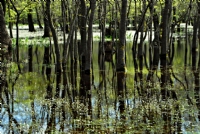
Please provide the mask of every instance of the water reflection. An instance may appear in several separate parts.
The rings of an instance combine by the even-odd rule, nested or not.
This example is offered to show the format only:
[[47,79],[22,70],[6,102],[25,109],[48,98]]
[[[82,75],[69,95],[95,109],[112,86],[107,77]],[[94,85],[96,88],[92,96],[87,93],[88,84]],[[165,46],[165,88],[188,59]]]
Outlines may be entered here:
[[[26,60],[24,54],[28,55],[28,62],[21,65],[23,71],[19,75],[16,62],[6,63],[10,68],[2,68],[1,86],[1,106],[0,104],[1,112],[0,117],[1,119],[0,132],[5,133],[70,133],[149,133],[183,133],[196,132],[200,131],[199,125],[200,111],[199,84],[199,72],[200,62],[198,57],[198,53],[192,55],[192,58],[197,58],[192,60],[192,67],[190,66],[190,47],[184,45],[184,40],[175,40],[171,50],[170,63],[166,68],[160,68],[158,54],[159,48],[155,41],[151,49],[154,51],[151,62],[147,56],[146,61],[149,66],[148,70],[145,65],[142,70],[135,70],[132,55],[131,44],[127,43],[127,71],[126,75],[122,74],[116,74],[115,63],[115,55],[114,50],[110,53],[103,51],[98,47],[105,47],[102,43],[94,42],[93,67],[93,72],[89,75],[84,72],[80,72],[78,68],[80,64],[76,61],[70,62],[65,68],[61,74],[55,73],[56,66],[53,59],[53,46],[39,47],[32,46],[27,49],[21,48],[21,60]],[[119,79],[122,83],[117,82],[117,75],[124,79]],[[121,91],[118,87],[123,87]],[[150,55],[147,51],[146,56]]]

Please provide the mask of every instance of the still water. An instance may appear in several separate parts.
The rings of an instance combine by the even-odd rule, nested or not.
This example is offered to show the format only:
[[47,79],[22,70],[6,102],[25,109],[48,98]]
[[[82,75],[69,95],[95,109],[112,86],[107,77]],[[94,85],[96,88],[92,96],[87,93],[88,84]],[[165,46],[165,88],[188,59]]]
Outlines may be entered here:
[[[132,43],[127,42],[126,60],[127,70],[125,81],[125,85],[124,96],[117,96],[116,93],[117,88],[115,66],[115,53],[113,56],[113,61],[105,61],[105,69],[100,71],[98,60],[98,47],[99,43],[96,40],[93,45],[93,62],[91,80],[91,90],[88,91],[90,95],[81,100],[79,97],[80,87],[80,81],[79,62],[76,72],[72,67],[71,62],[67,67],[67,90],[63,85],[63,80],[59,83],[56,82],[56,77],[58,77],[55,73],[54,48],[51,49],[51,64],[44,64],[44,58],[45,44],[42,40],[39,44],[36,43],[20,45],[20,63],[21,73],[19,73],[15,56],[13,56],[13,62],[7,64],[8,68],[6,74],[6,79],[7,83],[1,93],[0,116],[0,133],[40,133],[49,133],[96,134],[111,134],[115,133],[140,134],[156,134],[161,133],[166,134],[175,133],[194,134],[200,133],[200,126],[199,92],[199,70],[192,70],[192,65],[190,44],[188,45],[187,54],[185,50],[185,43],[184,39],[176,39],[174,43],[174,58],[169,70],[171,83],[166,86],[167,90],[176,92],[177,99],[170,97],[163,101],[160,96],[160,80],[161,74],[159,66],[153,76],[152,81],[147,81],[148,70],[144,63],[142,74],[143,78],[139,80],[135,79],[137,71],[134,67],[132,55]],[[33,45],[32,50],[32,64],[29,64],[28,45]],[[148,46],[145,52],[147,65],[148,67],[149,61],[148,56],[150,51]],[[122,99],[126,109],[121,113],[119,107]],[[32,71],[30,71],[30,65],[32,65]],[[142,95],[138,94],[142,89]],[[56,96],[56,91],[60,92]],[[46,71],[50,68],[50,72]],[[13,55],[16,53],[13,50]],[[61,77],[63,78],[63,73]]]

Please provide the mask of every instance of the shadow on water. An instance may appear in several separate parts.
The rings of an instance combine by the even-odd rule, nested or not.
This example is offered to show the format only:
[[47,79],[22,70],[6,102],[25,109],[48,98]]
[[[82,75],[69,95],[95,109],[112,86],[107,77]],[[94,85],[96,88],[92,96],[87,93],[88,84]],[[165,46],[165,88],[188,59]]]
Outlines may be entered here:
[[[184,40],[175,40],[171,46],[171,54],[169,58],[163,61],[159,61],[159,48],[155,41],[151,49],[153,50],[151,62],[146,56],[146,63],[149,67],[144,66],[142,70],[137,71],[134,67],[131,44],[127,43],[127,70],[126,74],[120,73],[116,74],[115,61],[115,47],[114,43],[108,41],[106,46],[102,43],[94,42],[93,55],[93,68],[92,73],[80,72],[78,68],[79,64],[77,55],[71,53],[67,64],[61,73],[56,73],[56,65],[54,61],[54,49],[53,45],[45,46],[37,46],[31,45],[20,47],[20,65],[23,72],[19,73],[16,62],[9,62],[1,65],[1,88],[0,93],[1,97],[0,132],[5,133],[86,133],[153,133],[196,133],[200,131],[199,124],[200,116],[199,73],[200,62],[198,56],[198,52],[192,55],[192,67],[190,64],[190,55],[186,49],[190,51],[190,47],[186,48],[184,45]],[[167,62],[166,68],[160,67],[161,62]],[[146,52],[147,57],[150,52]],[[71,59],[75,56],[76,60]],[[147,44],[147,50],[149,49]]]

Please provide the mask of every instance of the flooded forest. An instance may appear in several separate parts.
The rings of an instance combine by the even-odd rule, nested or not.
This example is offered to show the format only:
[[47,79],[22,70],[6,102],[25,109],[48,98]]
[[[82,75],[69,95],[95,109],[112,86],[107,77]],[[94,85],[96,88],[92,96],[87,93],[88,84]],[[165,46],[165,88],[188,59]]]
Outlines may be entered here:
[[200,38],[200,0],[194,0],[47,0],[43,1],[37,0],[0,0],[0,133],[5,134],[122,134],[200,134],[200,56],[199,52]]

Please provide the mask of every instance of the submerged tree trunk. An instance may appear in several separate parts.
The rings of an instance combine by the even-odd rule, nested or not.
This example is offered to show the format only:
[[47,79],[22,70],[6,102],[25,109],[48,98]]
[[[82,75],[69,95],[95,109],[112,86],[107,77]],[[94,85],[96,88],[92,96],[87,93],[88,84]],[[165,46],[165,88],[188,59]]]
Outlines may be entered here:
[[[0,33],[0,71],[1,69],[0,76],[0,100],[2,97],[3,87],[5,86],[6,82],[6,71],[7,73],[6,69],[7,69],[6,63],[8,63],[11,59],[10,60],[11,54],[11,43],[12,43],[10,38],[8,34],[8,32],[6,28],[6,24],[5,22],[3,9],[0,3],[0,30],[1,28]],[[1,99],[0,101],[1,103]]]
[[126,34],[126,23],[127,5],[127,0],[123,0],[121,4],[122,4],[121,10],[120,23],[120,31],[119,40],[117,48],[117,96],[119,96],[119,109],[121,114],[121,118],[124,119],[123,112],[124,114],[125,106],[124,94],[125,84],[125,77],[126,71],[125,58]]
[[96,5],[96,0],[92,0],[91,2],[90,0],[90,4],[91,12],[89,18],[88,36],[88,38],[86,48],[86,56],[85,69],[84,78],[85,76],[84,82],[86,87],[87,97],[89,101],[88,102],[88,114],[91,115],[92,115],[92,113],[91,96],[90,89],[91,91],[91,71],[92,55],[92,44],[93,38],[92,40],[93,36],[93,22],[94,16]]
[[[195,86],[194,91],[194,96],[196,101],[196,105],[199,111],[200,109],[200,84],[199,80],[200,76],[199,77],[200,73],[200,60],[199,58],[199,61],[197,56],[199,56],[200,58],[199,54],[199,46],[197,44],[197,37],[199,37],[200,35],[198,35],[200,32],[198,32],[200,27],[199,23],[200,21],[200,3],[198,0],[197,4],[198,4],[197,10],[198,8],[197,13],[194,23],[193,35],[192,48],[192,69],[195,79],[195,83],[194,81]],[[200,115],[198,115],[199,120],[200,119]],[[197,64],[198,63],[198,67]],[[198,62],[197,61],[198,59]]]
[[166,86],[168,78],[168,69],[167,67],[168,61],[167,57],[169,44],[169,35],[170,29],[169,31],[170,21],[171,11],[172,5],[172,1],[170,0],[165,0],[165,5],[162,15],[162,23],[161,21],[162,29],[161,46],[161,52],[160,56],[161,64],[161,89],[162,99],[166,99],[167,95],[168,97],[168,92],[166,88]]
[[[151,14],[155,14],[153,16],[154,32],[155,30],[154,35],[154,40],[151,45],[152,46],[149,46],[153,48],[150,48],[150,56],[151,58],[152,56],[152,60],[150,57],[150,66],[149,72],[147,77],[147,81],[151,83],[149,84],[153,86],[153,76],[155,71],[157,70],[159,61],[160,47],[160,34],[159,19],[157,14],[155,10],[153,11],[152,11],[153,13]],[[154,8],[150,6],[150,8],[152,8],[151,10],[153,10],[153,9]],[[154,54],[151,55],[151,53],[152,53]]]
[[[162,20],[161,25],[162,30],[161,45],[161,52],[160,56],[161,64],[161,97],[162,101],[166,102],[169,96],[169,92],[167,87],[169,80],[169,71],[168,62],[169,62],[167,58],[169,46],[169,39],[170,25],[171,27],[170,20],[172,8],[172,0],[165,0],[165,6],[162,12]],[[172,133],[171,125],[171,109],[169,105],[167,103],[161,110],[162,117],[164,121],[163,128],[164,132],[168,133]]]
[[57,75],[56,76],[56,98],[59,97],[60,88],[59,85],[61,82],[61,63],[60,52],[58,44],[58,40],[57,36],[56,31],[53,25],[50,14],[50,0],[49,0],[47,1],[46,2],[46,6],[47,14],[49,25],[51,29],[53,38],[55,51],[56,55],[56,70],[55,70]]
[[141,83],[140,85],[142,93],[144,92],[143,85],[143,66],[144,58],[143,60],[144,54],[144,43],[143,45],[144,40],[143,37],[144,39],[144,34],[143,34],[145,26],[144,23],[145,25],[145,16],[146,10],[145,12],[146,8],[146,0],[144,0],[143,3],[142,10],[143,10],[142,12],[144,13],[142,13],[144,16],[142,20],[139,22],[141,23],[141,27],[140,27],[139,31],[141,31],[140,39],[140,43],[138,45],[138,53],[139,69],[139,73],[140,83]]
[[[79,50],[80,60],[80,74],[81,78],[80,83],[80,95],[81,99],[85,97],[83,96],[86,96],[86,91],[84,90],[85,88],[84,79],[83,75],[84,77],[85,63],[85,59],[86,43],[86,4],[84,0],[81,0],[79,12],[80,12],[79,24],[81,39],[79,46],[80,50],[79,48],[80,52]],[[83,99],[82,101],[84,101]]]
[[29,72],[32,72],[33,70],[33,63],[32,65],[33,59],[33,47],[34,46],[30,45],[28,47],[28,58],[29,68]]

